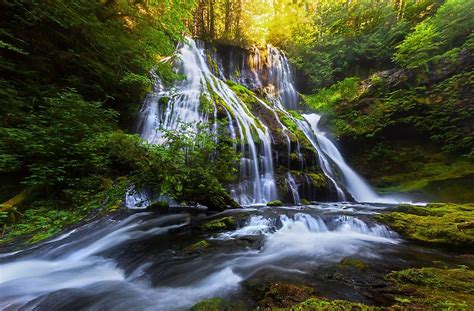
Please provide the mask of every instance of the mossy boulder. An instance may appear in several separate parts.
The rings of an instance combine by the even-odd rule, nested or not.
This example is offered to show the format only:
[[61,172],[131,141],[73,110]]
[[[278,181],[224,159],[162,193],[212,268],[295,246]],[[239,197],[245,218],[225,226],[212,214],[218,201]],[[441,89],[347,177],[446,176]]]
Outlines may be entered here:
[[257,297],[258,301],[258,305],[265,308],[288,308],[293,306],[310,298],[315,296],[317,292],[314,288],[307,286],[303,285],[299,285],[284,283],[270,283],[259,289],[257,291],[260,297]]
[[328,300],[320,298],[311,298],[303,302],[292,307],[291,310],[298,310],[298,311],[302,310],[306,311],[311,310],[318,311],[322,310],[335,311],[358,310],[362,311],[375,310],[385,310],[382,308],[374,307],[355,302],[348,301],[342,300]]
[[301,205],[309,205],[312,203],[308,200],[303,198],[303,199],[300,200]]
[[409,269],[393,272],[387,275],[386,279],[392,283],[390,290],[393,299],[398,302],[389,309],[396,310],[472,310],[474,307],[474,271],[464,266],[454,269],[425,268],[415,269]]
[[229,230],[236,229],[237,225],[235,220],[234,218],[229,216],[230,217],[225,217],[213,220],[210,221],[201,226],[202,230],[209,232],[216,232],[225,230]]
[[209,242],[205,240],[201,240],[189,246],[184,249],[186,253],[193,253],[200,252],[210,247],[210,243]]
[[190,308],[190,311],[228,311],[241,310],[245,310],[247,309],[242,306],[237,304],[231,303],[221,298],[212,298],[201,301]]
[[452,248],[462,251],[472,251],[474,248],[474,218],[474,204],[465,204],[461,205],[455,204],[430,204],[425,207],[418,206],[402,205],[398,206],[394,211],[376,216],[376,219],[382,222],[398,232],[408,239],[425,243]]
[[274,207],[280,206],[283,206],[283,203],[279,200],[274,200],[269,202],[265,205],[269,206]]

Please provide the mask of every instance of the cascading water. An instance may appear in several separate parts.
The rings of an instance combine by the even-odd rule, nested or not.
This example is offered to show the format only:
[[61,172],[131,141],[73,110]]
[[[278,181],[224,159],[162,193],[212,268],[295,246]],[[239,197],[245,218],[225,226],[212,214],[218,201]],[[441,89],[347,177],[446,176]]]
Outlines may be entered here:
[[291,191],[293,199],[293,203],[296,205],[300,204],[300,198],[298,190],[298,188],[292,174],[289,171],[286,175],[286,182]]
[[[300,150],[300,139],[306,139],[317,152],[317,158],[321,169],[337,194],[338,201],[346,201],[352,199],[361,202],[371,202],[390,203],[394,200],[379,197],[362,178],[349,167],[336,147],[317,126],[320,116],[316,114],[304,114],[304,120],[297,119],[288,109],[295,109],[298,104],[298,95],[294,86],[292,72],[287,58],[281,51],[269,45],[263,53],[255,46],[243,56],[239,65],[233,60],[226,63],[215,50],[208,51],[203,43],[188,39],[187,43],[180,46],[177,53],[179,59],[176,63],[177,71],[187,77],[167,89],[156,76],[155,91],[146,100],[137,123],[137,130],[143,138],[152,143],[161,143],[164,130],[175,130],[183,123],[191,124],[195,128],[200,124],[210,124],[210,130],[216,130],[219,125],[216,119],[224,117],[228,120],[228,132],[237,142],[234,147],[242,154],[239,167],[240,181],[230,187],[231,195],[242,205],[264,204],[283,195],[293,198],[294,203],[298,203],[302,196],[298,189],[301,184],[312,185],[308,175],[302,174],[297,183],[289,169],[297,169],[303,172],[305,159]],[[229,86],[223,79],[230,79],[253,89],[263,90],[269,101],[253,96],[260,108],[248,106]],[[280,178],[287,184],[287,194],[279,193],[276,184],[275,163],[276,147],[282,149],[274,143],[275,134],[283,138],[279,141],[286,146],[286,163],[277,163],[287,167],[287,171],[283,172],[279,169]],[[293,122],[303,134],[303,138],[294,133],[295,129],[289,129],[283,119]],[[132,204],[144,198],[127,198]],[[298,165],[291,163],[290,158],[298,160]],[[262,107],[268,117],[261,117]],[[319,199],[311,194],[310,200]],[[238,75],[227,76],[238,71]]]
[[[346,197],[343,191],[339,185],[342,184],[352,197],[352,198],[358,202],[383,203],[399,203],[395,200],[390,198],[379,197],[371,188],[346,162],[337,148],[326,135],[326,134],[318,128],[318,126],[321,116],[315,113],[312,114],[304,114],[303,116],[311,128],[316,140],[312,139],[312,143],[318,151],[318,154],[320,158],[321,165],[325,173],[335,185],[340,199],[346,200]],[[340,177],[335,173],[333,167],[335,167],[342,176]],[[308,136],[311,137],[311,136],[308,132]]]
[[[214,236],[207,236],[210,242],[218,240],[205,254],[190,253],[176,244],[188,230],[181,230],[192,221],[189,214],[155,215],[148,213],[137,213],[122,219],[101,219],[68,232],[53,240],[38,245],[33,249],[0,255],[0,309],[13,310],[74,310],[78,309],[97,310],[186,310],[200,300],[213,297],[228,297],[241,290],[241,281],[251,278],[263,268],[278,273],[292,273],[299,277],[306,274],[310,275],[315,267],[330,264],[337,264],[343,257],[358,255],[368,259],[376,257],[383,249],[399,243],[398,236],[382,225],[360,219],[355,215],[334,216],[321,214],[312,209],[291,211],[287,214],[275,214],[272,209],[255,210],[240,228]],[[243,238],[261,240],[262,246],[243,246],[233,240]],[[190,233],[186,237],[192,244],[195,233]],[[224,245],[233,245],[230,251]]]
[[[179,72],[185,75],[186,79],[179,82],[170,89],[165,91],[158,78],[155,93],[146,101],[139,118],[139,131],[142,137],[153,143],[159,143],[164,130],[176,130],[182,123],[190,124],[195,127],[201,123],[207,123],[212,119],[216,122],[218,108],[225,110],[229,125],[229,131],[232,137],[240,140],[238,151],[242,153],[240,164],[241,179],[238,185],[232,187],[231,192],[235,199],[242,205],[263,204],[278,197],[274,176],[271,138],[269,129],[255,118],[243,102],[219,77],[212,73],[205,58],[205,49],[189,38],[187,44],[183,44],[178,52],[180,59],[178,64]],[[203,96],[212,102],[212,111],[206,110],[202,105]],[[214,100],[216,96],[226,104],[217,107],[219,103]]]

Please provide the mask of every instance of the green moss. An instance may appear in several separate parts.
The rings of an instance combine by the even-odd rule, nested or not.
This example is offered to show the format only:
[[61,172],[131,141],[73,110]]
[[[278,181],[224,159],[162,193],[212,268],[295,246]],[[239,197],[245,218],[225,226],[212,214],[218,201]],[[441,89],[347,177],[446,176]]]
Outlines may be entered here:
[[202,229],[206,231],[211,232],[226,230],[235,229],[236,227],[236,222],[234,218],[230,217],[224,217],[222,218],[213,220],[206,223],[202,226]]
[[326,178],[325,178],[324,174],[320,173],[306,173],[310,178],[314,186],[319,189],[324,188],[327,186]]
[[303,198],[303,199],[300,200],[301,205],[311,205],[311,202],[308,200]]
[[154,202],[146,207],[147,211],[164,211],[168,210],[169,206],[169,202],[165,201],[156,201],[158,202]]
[[386,224],[407,238],[413,240],[426,243],[448,247],[456,248],[460,250],[474,249],[474,229],[471,225],[474,220],[474,204],[466,204],[462,205],[450,204],[430,204],[425,207],[401,205],[395,211],[388,213],[375,216],[378,220]]
[[283,206],[283,203],[279,200],[272,200],[274,201],[270,201],[265,205],[273,207],[279,206]]
[[474,305],[474,271],[470,270],[463,266],[463,267],[456,269],[422,268],[418,269],[409,269],[393,272],[387,275],[385,278],[393,284],[391,291],[397,303],[390,308],[395,309],[404,309],[447,310],[470,310]]
[[189,253],[199,252],[203,250],[208,248],[211,245],[205,240],[201,240],[185,248],[185,251]]
[[264,287],[262,291],[263,296],[259,299],[258,305],[264,307],[271,307],[272,309],[284,307],[285,308],[291,307],[314,296],[316,294],[316,290],[314,288],[307,286],[282,283],[272,283]]
[[210,98],[208,94],[204,93],[201,93],[199,99],[200,104],[199,109],[202,112],[210,112],[214,107],[213,103]]
[[210,67],[214,74],[217,74],[219,71],[218,65],[216,61],[214,59],[211,54],[207,54],[207,62],[209,67]]
[[367,310],[382,310],[382,308],[377,308],[354,302],[347,301],[341,300],[331,300],[331,301],[318,298],[311,298],[291,308],[291,310],[312,310],[317,311],[322,310],[335,311],[358,310],[364,311]]
[[338,264],[339,267],[352,267],[357,269],[358,270],[362,271],[367,270],[368,267],[366,263],[360,260],[352,258],[346,257],[347,258],[343,258]]
[[169,104],[170,98],[168,96],[164,96],[159,99],[159,104],[163,106],[167,106]]
[[5,234],[0,240],[0,244],[9,243],[19,238],[23,239],[28,243],[35,243],[53,236],[62,230],[67,226],[79,222],[92,212],[93,210],[100,209],[102,214],[117,210],[121,204],[128,187],[128,181],[124,178],[117,178],[114,184],[102,191],[94,195],[92,198],[88,197],[85,203],[77,207],[71,206],[70,202],[65,203],[58,200],[36,200],[30,203],[18,222],[12,223],[2,223]]
[[244,310],[246,309],[242,306],[235,304],[229,302],[221,298],[212,298],[201,301],[190,308],[190,311],[227,311],[240,310]]

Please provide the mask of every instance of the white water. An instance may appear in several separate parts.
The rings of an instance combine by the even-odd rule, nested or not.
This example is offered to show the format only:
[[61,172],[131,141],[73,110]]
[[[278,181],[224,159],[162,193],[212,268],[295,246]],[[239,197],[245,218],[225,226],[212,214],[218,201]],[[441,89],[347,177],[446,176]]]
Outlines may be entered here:
[[[327,137],[325,133],[318,128],[318,124],[321,118],[321,116],[315,113],[311,114],[303,114],[313,133],[317,140],[312,142],[315,148],[317,149],[321,165],[325,173],[334,184],[338,192],[339,198],[346,201],[346,197],[339,184],[343,184],[354,200],[358,202],[383,203],[395,204],[400,202],[391,198],[382,197],[376,194],[364,179],[357,174],[347,163],[337,148],[331,140]],[[335,167],[342,176],[342,180],[338,183],[338,177],[334,170]]]
[[[164,90],[158,79],[157,91],[145,103],[139,118],[139,131],[142,137],[153,143],[162,143],[163,130],[176,130],[182,123],[190,124],[196,128],[198,124],[210,122],[210,113],[216,127],[218,105],[225,110],[229,123],[229,131],[232,137],[240,140],[240,144],[236,146],[243,156],[240,162],[241,179],[238,185],[232,188],[232,194],[241,205],[263,204],[278,197],[274,176],[272,151],[270,131],[266,126],[256,120],[247,107],[231,89],[218,77],[212,73],[206,61],[204,49],[193,40],[188,38],[188,43],[183,45],[178,51],[179,58],[179,72],[185,75],[186,79],[178,83],[168,90]],[[201,99],[204,95],[212,104],[212,111],[207,111],[201,107]],[[219,104],[213,96],[218,96],[226,105]],[[166,97],[168,102],[160,105],[160,100]]]
[[292,174],[289,172],[287,172],[286,177],[286,182],[288,187],[289,187],[293,197],[293,202],[295,205],[299,205],[300,203],[300,198],[298,190],[298,188]]
[[[148,97],[141,111],[137,128],[142,137],[153,143],[161,143],[163,139],[163,130],[175,130],[183,123],[191,124],[195,128],[202,123],[211,123],[210,130],[216,131],[218,126],[217,118],[218,110],[223,110],[228,121],[228,131],[231,137],[239,141],[234,146],[242,155],[239,168],[240,175],[239,182],[230,187],[231,196],[243,206],[261,205],[281,197],[276,185],[272,131],[278,130],[284,138],[287,145],[288,171],[282,173],[289,193],[293,199],[293,203],[298,204],[301,197],[297,183],[289,171],[291,154],[297,154],[300,170],[304,170],[304,159],[299,149],[300,143],[297,137],[292,148],[290,134],[295,141],[295,135],[280,121],[280,115],[295,122],[317,152],[320,166],[328,180],[333,186],[339,201],[347,201],[353,199],[358,202],[398,203],[396,199],[378,196],[372,189],[346,162],[337,148],[318,127],[320,116],[316,114],[304,114],[305,121],[298,120],[286,109],[298,107],[298,95],[294,87],[292,72],[287,57],[280,51],[268,44],[266,56],[262,56],[259,49],[254,47],[246,58],[248,63],[241,64],[241,76],[230,78],[251,87],[263,89],[270,102],[256,98],[259,104],[275,118],[273,129],[265,125],[266,120],[255,114],[228,86],[224,81],[225,77],[222,59],[215,53],[207,51],[199,43],[189,39],[187,44],[183,44],[177,52],[179,59],[176,65],[179,72],[185,75],[186,79],[166,88],[157,77],[154,93]],[[141,193],[127,198],[127,206],[133,208],[146,199]],[[217,66],[211,70],[208,63],[206,53],[211,53]],[[211,103],[209,108],[202,107],[202,97]],[[307,176],[303,175],[303,182],[309,185]],[[233,71],[235,64],[230,64]]]
[[[6,254],[0,265],[0,309],[17,310],[68,308],[94,310],[185,310],[200,300],[212,297],[227,297],[240,289],[240,282],[264,268],[305,274],[304,267],[338,261],[347,256],[377,257],[377,251],[381,245],[393,245],[399,242],[396,235],[381,225],[366,222],[352,216],[334,216],[322,218],[301,211],[290,216],[282,214],[276,216],[252,215],[243,227],[218,236],[221,242],[251,236],[262,238],[263,247],[256,249],[243,249],[226,254],[219,251],[199,256],[181,257],[183,253],[160,251],[160,256],[164,256],[155,263],[152,258],[157,258],[153,249],[134,250],[133,244],[159,237],[175,240],[169,231],[189,224],[189,215],[152,216],[145,213],[135,214],[121,221],[90,224],[64,235],[64,239],[57,239],[41,245],[35,253],[17,257],[13,254]],[[131,253],[133,261],[126,260],[120,265],[120,257]],[[160,281],[155,286],[149,278],[157,273]]]

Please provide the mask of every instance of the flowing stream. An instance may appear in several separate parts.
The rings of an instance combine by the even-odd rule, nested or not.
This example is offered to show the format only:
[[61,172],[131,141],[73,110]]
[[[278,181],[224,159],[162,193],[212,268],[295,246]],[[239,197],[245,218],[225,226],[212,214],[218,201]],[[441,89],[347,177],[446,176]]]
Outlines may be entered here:
[[[202,43],[190,39],[178,48],[176,68],[186,78],[166,87],[157,76],[154,91],[146,99],[137,122],[136,131],[150,143],[162,144],[164,130],[175,130],[185,122],[196,128],[201,124],[209,124],[212,131],[219,126],[218,118],[226,118],[228,134],[237,140],[234,148],[241,153],[239,182],[230,186],[231,195],[243,206],[261,205],[284,196],[283,189],[276,187],[279,180],[284,184],[293,206],[278,208],[259,207],[228,211],[212,217],[233,216],[238,221],[235,229],[212,234],[199,229],[200,224],[209,220],[201,211],[175,208],[164,216],[140,211],[117,213],[64,232],[59,236],[28,248],[0,253],[0,310],[185,310],[202,299],[221,297],[253,307],[252,284],[269,280],[310,284],[325,296],[369,302],[379,299],[372,289],[389,269],[403,267],[422,258],[445,258],[443,254],[427,249],[413,248],[384,226],[377,223],[370,217],[396,201],[378,196],[364,180],[348,165],[335,145],[319,127],[320,115],[313,113],[304,114],[302,120],[289,109],[298,109],[298,95],[295,89],[290,65],[284,53],[268,45],[265,58],[257,47],[227,62],[216,52],[209,52]],[[333,188],[339,202],[297,206],[306,194],[302,191],[311,181],[304,175],[309,159],[303,157],[303,140],[307,140],[314,153],[314,159]],[[368,286],[363,290],[327,276],[342,259],[348,257],[361,258],[377,266],[374,272],[358,275]],[[266,98],[255,97],[257,107],[250,107],[233,91],[228,79],[264,94]],[[148,192],[130,193],[125,197],[128,208],[146,207],[151,201]],[[205,239],[209,246],[205,251],[195,250],[192,245]],[[353,201],[379,204],[347,203]]]
[[[236,229],[214,234],[197,230],[194,224],[207,221],[194,212],[177,210],[165,216],[149,213],[120,214],[104,218],[65,232],[59,237],[19,251],[0,254],[0,310],[185,310],[202,299],[220,297],[250,305],[251,284],[271,280],[278,282],[302,282],[317,287],[322,295],[369,301],[375,298],[370,294],[372,283],[377,284],[386,272],[414,262],[448,260],[448,256],[433,250],[412,247],[404,242],[393,232],[371,220],[370,216],[384,207],[355,204],[326,203],[303,207],[245,209],[228,211],[239,222]],[[356,276],[369,284],[367,288],[351,287],[341,280],[328,278],[327,274],[345,257],[360,258],[377,270]],[[204,251],[192,251],[191,245],[206,238],[210,246]]]

